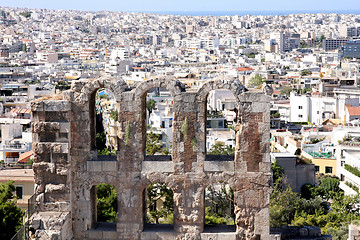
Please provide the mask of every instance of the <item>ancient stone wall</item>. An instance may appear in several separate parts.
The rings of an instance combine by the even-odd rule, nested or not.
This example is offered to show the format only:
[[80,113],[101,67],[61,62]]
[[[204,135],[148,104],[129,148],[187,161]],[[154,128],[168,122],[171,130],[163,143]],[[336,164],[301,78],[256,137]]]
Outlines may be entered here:
[[[32,102],[33,122],[33,132],[34,166],[37,200],[37,213],[33,218],[32,228],[37,238],[52,239],[136,239],[269,239],[269,200],[271,185],[269,146],[269,97],[259,93],[249,92],[237,81],[215,80],[207,82],[196,91],[187,91],[179,81],[160,78],[146,81],[133,88],[118,80],[105,77],[92,81],[78,81],[73,84],[71,89],[63,93],[62,100],[46,100]],[[232,91],[236,97],[237,112],[235,157],[221,156],[215,159],[206,155],[206,103],[208,92],[218,89],[226,89]],[[174,98],[173,134],[172,155],[167,160],[162,156],[145,156],[146,120],[145,104],[147,91],[156,87],[166,88]],[[106,157],[98,156],[95,147],[94,106],[96,90],[100,88],[107,88],[115,94],[118,113],[118,151],[116,156]],[[228,184],[234,190],[235,223],[237,231],[226,233],[204,233],[205,203],[205,188],[216,181]],[[165,183],[174,192],[174,231],[144,231],[144,191],[147,185],[156,182]],[[96,221],[96,208],[94,187],[99,183],[107,183],[115,186],[118,196],[118,218],[115,231],[102,231],[94,229]],[[45,221],[43,217],[50,215],[56,218]],[[187,129],[186,133],[179,131],[185,123]]]

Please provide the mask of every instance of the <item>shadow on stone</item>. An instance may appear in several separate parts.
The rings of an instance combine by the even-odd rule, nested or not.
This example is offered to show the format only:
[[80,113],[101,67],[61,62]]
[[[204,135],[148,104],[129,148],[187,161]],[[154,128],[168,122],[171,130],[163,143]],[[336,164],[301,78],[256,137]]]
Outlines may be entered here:
[[205,161],[234,161],[234,156],[232,155],[206,155]]
[[213,233],[230,232],[235,232],[236,230],[236,229],[235,225],[206,225],[203,232],[206,233]]
[[98,222],[98,224],[97,222],[94,230],[101,231],[116,231],[116,223],[114,222]]
[[145,224],[144,228],[144,232],[173,232],[174,230],[174,228],[173,224]]

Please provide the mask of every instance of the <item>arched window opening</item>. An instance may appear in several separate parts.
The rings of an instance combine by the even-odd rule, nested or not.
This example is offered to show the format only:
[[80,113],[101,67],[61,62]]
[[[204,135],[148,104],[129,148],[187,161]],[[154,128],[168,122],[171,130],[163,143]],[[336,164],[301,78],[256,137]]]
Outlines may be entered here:
[[115,97],[113,93],[107,89],[97,89],[95,96],[95,112],[94,116],[96,135],[96,141],[95,146],[98,151],[98,155],[114,155],[118,149],[117,135],[118,123],[118,114]]
[[[235,135],[236,113],[236,102],[234,94],[228,90],[213,90],[209,92],[207,99],[207,106],[206,129],[206,149],[207,155],[230,155],[230,156],[234,155],[235,145]],[[206,158],[208,159],[212,158],[210,156]]]
[[173,98],[170,93],[170,92],[163,88],[152,88],[147,92],[146,97],[146,146],[145,151],[147,156],[160,155],[171,155],[172,145],[173,131],[172,127],[173,119]]
[[91,190],[91,207],[93,212],[92,215],[92,228],[98,230],[103,230],[116,231],[116,226],[118,211],[117,193],[115,187],[111,185],[103,183],[95,185]]
[[216,183],[207,187],[205,191],[205,232],[234,232],[235,230],[234,197],[234,193],[230,186],[226,184],[222,183]]
[[173,195],[173,191],[163,183],[153,183],[149,184],[144,192],[145,196],[144,199],[145,200],[144,205],[145,205],[144,230],[159,229],[173,231],[174,206]]

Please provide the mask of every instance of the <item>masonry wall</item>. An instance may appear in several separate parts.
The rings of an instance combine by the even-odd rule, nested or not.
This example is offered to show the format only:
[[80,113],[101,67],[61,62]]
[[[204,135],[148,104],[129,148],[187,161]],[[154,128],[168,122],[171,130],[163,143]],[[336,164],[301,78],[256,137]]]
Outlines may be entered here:
[[[37,198],[37,213],[33,219],[33,231],[39,238],[46,235],[50,238],[68,239],[70,235],[75,239],[269,239],[269,201],[271,181],[269,147],[269,97],[262,94],[249,92],[237,81],[214,80],[206,83],[196,91],[187,91],[180,82],[169,79],[155,79],[146,81],[133,88],[120,81],[104,77],[93,81],[78,81],[73,84],[71,90],[64,92],[61,100],[49,100],[32,102],[35,163],[34,167]],[[206,156],[206,99],[209,92],[218,89],[226,89],[233,92],[237,101],[236,145],[234,157],[221,156],[217,158]],[[146,127],[145,120],[145,104],[147,91],[155,87],[166,88],[174,97],[174,106],[172,155],[166,159],[162,156],[145,156]],[[95,91],[100,88],[106,88],[112,91],[116,97],[119,123],[118,140],[119,151],[112,157],[97,156],[94,140],[94,103]],[[204,233],[204,194],[206,187],[215,182],[227,183],[234,191],[236,233]],[[147,185],[156,182],[166,183],[174,192],[174,232],[144,232],[144,215],[143,196]],[[118,196],[118,217],[115,231],[94,231],[95,218],[94,195],[93,187],[99,183],[107,183],[115,186]],[[63,216],[60,220],[43,222],[42,216],[51,213]],[[179,131],[184,124],[188,125],[186,133]]]

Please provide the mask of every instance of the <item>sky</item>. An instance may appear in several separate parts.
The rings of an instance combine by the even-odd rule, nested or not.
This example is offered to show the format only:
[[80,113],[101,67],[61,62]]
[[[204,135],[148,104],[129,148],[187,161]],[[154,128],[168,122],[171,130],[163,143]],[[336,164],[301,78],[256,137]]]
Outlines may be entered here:
[[360,10],[360,0],[305,0],[298,1],[288,0],[203,0],[138,0],[134,1],[124,0],[41,0],[0,0],[0,7],[46,8],[47,9],[66,9],[77,10],[96,11],[106,10],[115,11],[130,11],[141,12],[148,11],[152,12],[161,11],[247,11],[283,11],[287,10],[302,11],[313,11],[322,10],[326,11],[333,10]]

